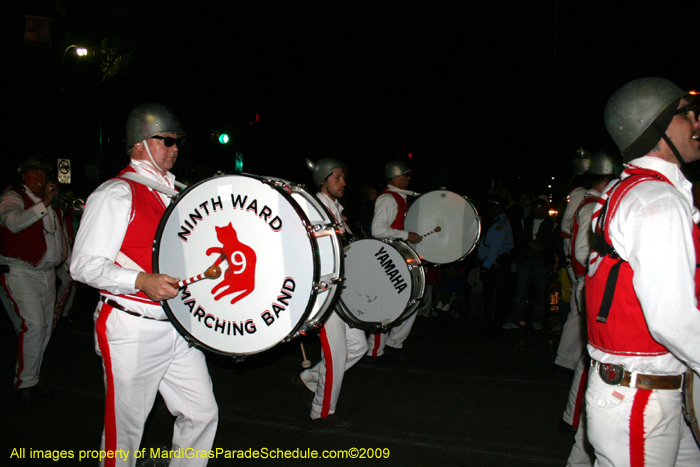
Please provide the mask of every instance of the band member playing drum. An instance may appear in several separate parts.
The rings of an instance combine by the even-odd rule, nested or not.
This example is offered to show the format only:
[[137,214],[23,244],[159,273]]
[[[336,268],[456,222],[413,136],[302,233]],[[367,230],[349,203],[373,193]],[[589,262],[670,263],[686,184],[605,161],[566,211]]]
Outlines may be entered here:
[[585,290],[589,353],[592,359],[586,398],[588,438],[595,451],[597,466],[700,466],[700,451],[683,416],[681,386],[686,369],[700,370],[700,314],[697,308],[697,292],[700,288],[700,231],[697,226],[700,214],[693,205],[692,186],[680,170],[683,165],[700,159],[700,110],[690,105],[694,97],[667,80],[659,78],[645,78],[630,82],[615,92],[606,105],[604,119],[607,128],[627,164],[619,182],[614,181],[605,188],[593,214],[592,223],[596,238],[592,245]]
[[[189,345],[168,320],[159,302],[176,296],[178,291],[172,284],[181,279],[152,273],[152,245],[159,222],[170,200],[161,192],[121,176],[126,173],[137,174],[152,185],[174,188],[174,177],[169,171],[175,163],[185,135],[178,120],[171,110],[160,104],[143,104],[132,110],[126,122],[126,143],[131,162],[117,177],[104,183],[88,198],[76,241],[71,271],[73,278],[100,290],[101,297],[95,312],[97,353],[102,357],[105,374],[106,394],[105,421],[101,449],[113,453],[118,450],[133,453],[139,449],[146,419],[159,391],[171,413],[176,416],[172,445],[172,449],[191,449],[197,452],[211,450],[218,422],[218,411],[205,359],[201,351]],[[169,466],[202,466],[207,464],[207,458],[187,459],[173,457]],[[135,466],[136,458],[131,455],[121,465]],[[105,458],[104,465],[115,465],[116,458]]]
[[[294,377],[292,382],[302,394],[311,410],[311,419],[321,424],[340,427],[349,425],[334,415],[345,372],[361,359],[367,351],[365,332],[361,329],[350,327],[333,309],[320,330],[322,360],[313,367]],[[339,226],[341,234],[352,234],[342,214],[343,207],[338,200],[343,197],[346,184],[346,166],[335,158],[324,158],[315,163],[307,159],[307,164],[312,172],[314,181],[319,190],[317,197],[329,211]]]
[[[383,193],[377,198],[372,226],[372,233],[375,238],[398,238],[414,244],[420,243],[422,238],[419,234],[404,230],[404,221],[407,210],[406,197],[414,193],[406,189],[410,186],[411,170],[404,162],[396,160],[388,162],[385,168],[385,177],[389,182]],[[370,334],[368,338],[368,357],[381,357],[387,352],[393,358],[399,360],[408,360],[408,356],[403,349],[403,343],[410,332],[416,317],[416,312],[400,324],[392,328],[389,333],[382,333]]]

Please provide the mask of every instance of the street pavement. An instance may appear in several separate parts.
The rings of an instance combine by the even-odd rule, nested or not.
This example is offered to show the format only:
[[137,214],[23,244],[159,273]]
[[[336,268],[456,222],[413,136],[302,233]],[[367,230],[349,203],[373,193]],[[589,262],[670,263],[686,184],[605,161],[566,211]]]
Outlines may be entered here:
[[[556,430],[565,405],[572,376],[552,372],[559,337],[551,332],[556,316],[539,332],[527,326],[490,339],[477,335],[475,321],[464,313],[458,318],[442,311],[437,317],[418,317],[405,347],[412,361],[378,365],[364,359],[346,374],[336,414],[350,424],[344,429],[311,424],[303,399],[289,380],[303,368],[299,339],[240,361],[210,353],[206,355],[221,415],[215,445],[222,452],[208,464],[216,466],[243,465],[294,466],[302,465],[463,466],[564,466],[574,438]],[[19,406],[13,397],[12,378],[16,355],[16,339],[6,316],[0,320],[0,370],[3,435],[0,439],[0,466],[97,465],[96,460],[78,460],[80,451],[98,451],[103,421],[104,391],[101,361],[94,351],[92,313],[98,296],[93,289],[80,285],[73,310],[73,319],[59,322],[46,353],[40,383],[54,393],[29,409]],[[146,427],[142,447],[147,449],[170,446],[173,418],[159,397]],[[315,364],[321,358],[318,337],[311,335],[303,338],[308,358]],[[365,454],[365,458],[302,459],[298,456],[344,449],[340,456]],[[74,459],[28,459],[37,450],[54,455],[73,453]],[[269,455],[265,458],[226,459],[234,451],[244,456]],[[10,457],[19,450],[24,447],[25,459]],[[291,458],[271,458],[282,455],[288,450]]]

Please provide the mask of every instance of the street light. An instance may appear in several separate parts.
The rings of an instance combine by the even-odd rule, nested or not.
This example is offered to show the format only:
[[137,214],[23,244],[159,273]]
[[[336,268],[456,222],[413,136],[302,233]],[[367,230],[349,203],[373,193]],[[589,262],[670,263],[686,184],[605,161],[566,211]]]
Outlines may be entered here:
[[86,48],[78,46],[79,45],[69,45],[65,50],[62,59],[61,64],[64,61],[67,53],[69,49],[75,48],[76,50],[76,54],[79,56],[86,56],[88,52]]

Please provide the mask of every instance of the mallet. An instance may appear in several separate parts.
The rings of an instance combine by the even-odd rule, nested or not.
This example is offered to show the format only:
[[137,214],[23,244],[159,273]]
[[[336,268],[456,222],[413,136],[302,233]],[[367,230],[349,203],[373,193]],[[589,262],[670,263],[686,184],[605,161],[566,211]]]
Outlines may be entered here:
[[220,266],[216,265],[212,265],[202,274],[197,275],[185,280],[183,280],[177,283],[171,283],[172,286],[178,289],[182,288],[190,284],[206,278],[211,279],[218,279],[221,275],[221,270]]
[[420,238],[424,238],[428,236],[433,233],[440,232],[442,227],[438,226],[436,228],[429,232],[421,236],[423,237]]
[[303,359],[302,364],[301,364],[304,369],[307,369],[311,367],[311,363],[307,358],[305,353],[305,349],[303,343],[304,342],[300,342],[300,345],[302,353]]

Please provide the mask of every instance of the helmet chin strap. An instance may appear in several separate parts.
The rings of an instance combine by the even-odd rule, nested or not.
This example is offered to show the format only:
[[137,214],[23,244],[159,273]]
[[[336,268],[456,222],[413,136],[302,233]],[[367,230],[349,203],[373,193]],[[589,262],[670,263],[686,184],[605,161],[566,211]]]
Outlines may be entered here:
[[686,164],[676,147],[668,137],[664,131],[662,131],[658,124],[655,121],[653,124],[661,136],[661,137],[667,144],[676,158],[681,168],[685,166]]
[[163,173],[166,173],[167,171],[160,167],[155,161],[152,155],[149,147],[146,140],[143,140],[144,145],[145,147],[150,161],[156,169]]

